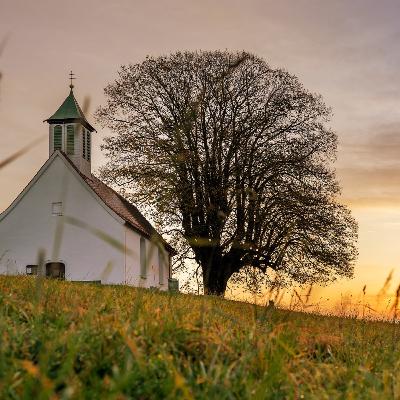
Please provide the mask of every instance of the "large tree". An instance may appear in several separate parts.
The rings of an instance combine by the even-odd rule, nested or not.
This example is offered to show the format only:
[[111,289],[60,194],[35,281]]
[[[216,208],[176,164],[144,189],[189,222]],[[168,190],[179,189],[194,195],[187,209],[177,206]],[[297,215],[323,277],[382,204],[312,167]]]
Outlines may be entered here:
[[213,51],[209,52],[179,52],[169,56],[149,57],[141,63],[121,67],[117,80],[106,87],[107,104],[97,111],[98,120],[115,133],[107,138],[103,147],[109,160],[102,170],[102,178],[120,188],[135,201],[158,216],[164,228],[176,233],[192,254],[201,269],[205,294],[224,294],[231,275],[251,268],[264,274],[271,270],[280,272],[300,283],[328,282],[339,276],[351,277],[356,256],[357,225],[347,209],[336,201],[340,191],[332,165],[336,155],[337,137],[327,126],[330,114],[320,95],[308,92],[296,77],[281,69],[273,69],[262,59],[246,52]]

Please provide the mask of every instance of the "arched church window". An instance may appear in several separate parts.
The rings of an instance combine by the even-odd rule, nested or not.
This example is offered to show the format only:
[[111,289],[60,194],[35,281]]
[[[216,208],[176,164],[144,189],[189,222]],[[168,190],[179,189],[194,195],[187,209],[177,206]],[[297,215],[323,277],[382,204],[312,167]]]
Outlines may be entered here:
[[142,278],[146,278],[147,276],[147,260],[146,247],[146,243],[145,238],[141,237],[140,240],[140,275]]
[[64,280],[65,278],[65,264],[60,262],[49,262],[51,263],[46,263],[46,277],[52,278],[55,279],[59,279]]
[[72,125],[68,125],[67,128],[67,154],[72,155],[74,154],[74,126]]
[[62,150],[62,127],[61,125],[57,125],[54,127],[53,136],[53,147],[54,151],[58,150]]

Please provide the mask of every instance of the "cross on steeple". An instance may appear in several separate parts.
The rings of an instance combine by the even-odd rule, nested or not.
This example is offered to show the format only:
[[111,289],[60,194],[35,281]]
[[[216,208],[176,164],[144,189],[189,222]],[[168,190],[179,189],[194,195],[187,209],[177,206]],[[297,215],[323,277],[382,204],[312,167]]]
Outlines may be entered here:
[[63,151],[83,175],[91,176],[91,144],[92,134],[95,130],[89,123],[86,118],[74,95],[73,88],[73,81],[76,77],[71,70],[67,78],[70,80],[70,92],[64,101],[54,114],[45,121],[49,123],[49,153],[50,157],[56,151]]
[[69,74],[70,78],[69,77],[70,81],[70,86],[68,86],[72,89],[71,90],[74,88],[73,81],[75,78],[76,80],[75,75],[72,71],[72,69]]

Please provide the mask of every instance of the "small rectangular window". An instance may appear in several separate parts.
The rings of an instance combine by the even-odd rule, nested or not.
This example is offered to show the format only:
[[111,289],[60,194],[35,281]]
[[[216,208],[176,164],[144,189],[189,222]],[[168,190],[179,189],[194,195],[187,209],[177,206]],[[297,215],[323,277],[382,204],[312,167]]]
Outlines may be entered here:
[[159,284],[162,285],[164,284],[164,279],[165,261],[165,255],[162,249],[159,248],[158,251],[159,272]]
[[147,261],[146,246],[146,242],[144,238],[142,236],[140,239],[140,276],[145,279],[146,277],[147,279]]
[[62,202],[53,202],[52,205],[52,215],[55,216],[62,216],[63,214],[62,206]]
[[26,268],[26,274],[29,275],[38,275],[38,265],[27,265]]

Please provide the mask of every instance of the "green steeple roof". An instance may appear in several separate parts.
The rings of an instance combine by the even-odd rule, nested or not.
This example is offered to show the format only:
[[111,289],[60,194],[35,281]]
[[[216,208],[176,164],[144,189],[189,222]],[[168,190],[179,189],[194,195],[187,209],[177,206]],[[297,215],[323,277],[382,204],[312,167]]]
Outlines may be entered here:
[[86,119],[86,118],[77,101],[75,97],[71,86],[71,89],[69,95],[55,113],[49,118],[45,121],[49,123],[79,122],[91,131],[95,131],[95,130]]

